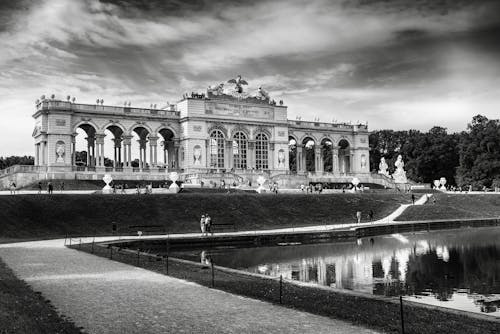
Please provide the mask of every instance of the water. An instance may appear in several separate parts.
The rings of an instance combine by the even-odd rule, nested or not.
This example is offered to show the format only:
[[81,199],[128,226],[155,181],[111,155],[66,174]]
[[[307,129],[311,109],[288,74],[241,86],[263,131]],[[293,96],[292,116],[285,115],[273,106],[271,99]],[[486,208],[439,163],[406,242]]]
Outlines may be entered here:
[[184,253],[185,257],[205,261],[210,258],[219,265],[276,277],[282,274],[284,278],[343,289],[352,290],[374,295],[393,296],[403,295],[408,300],[500,317],[500,228],[483,228],[479,229],[452,230],[433,232],[400,234],[360,239],[356,242],[303,245],[288,245],[268,247],[216,249]]

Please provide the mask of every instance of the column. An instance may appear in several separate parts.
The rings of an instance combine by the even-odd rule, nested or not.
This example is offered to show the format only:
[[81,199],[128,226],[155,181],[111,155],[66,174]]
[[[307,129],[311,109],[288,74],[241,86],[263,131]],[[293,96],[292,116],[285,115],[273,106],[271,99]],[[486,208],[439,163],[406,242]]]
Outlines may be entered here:
[[143,138],[145,139],[142,139],[138,140],[139,144],[139,167],[141,170],[145,168],[146,166],[146,147],[147,139]]
[[131,167],[131,161],[130,163],[131,155],[131,142],[132,136],[128,135],[124,135],[125,136],[122,136],[123,151],[124,161],[124,167],[129,168]]
[[37,144],[35,144],[35,163],[34,161],[35,166],[39,165],[39,145]]
[[332,156],[333,172],[334,174],[338,174],[339,172],[339,158],[338,153],[339,155],[338,146],[336,146],[332,145]]
[[315,151],[315,172],[323,172],[323,158],[322,153],[323,149],[323,145],[315,145],[314,149]]
[[304,145],[302,144],[297,144],[296,147],[296,159],[297,173],[304,172],[303,153]]
[[157,143],[158,137],[152,136],[149,137],[150,147],[150,164],[152,167],[156,167],[157,165]]
[[248,146],[247,159],[248,167],[251,169],[256,167],[255,147],[255,140],[249,140],[248,142]]
[[351,149],[349,151],[349,173],[355,173],[355,155],[354,157],[355,152]]
[[211,164],[210,147],[210,139],[206,139],[205,141],[206,147],[206,151],[205,149],[206,155],[206,160],[205,158],[207,168],[211,168]]
[[76,137],[74,134],[72,137],[72,143],[71,147],[72,147],[71,151],[72,155],[72,166],[76,166]]
[[87,167],[91,167],[95,166],[94,159],[94,154],[95,136],[93,135],[88,135],[86,139],[87,141]]
[[268,166],[271,171],[275,169],[274,163],[275,149],[275,144],[273,143],[269,143],[268,161]]
[[225,167],[228,171],[229,170],[233,167],[233,161],[232,140],[226,140],[225,155]]
[[103,134],[96,134],[96,140],[97,150],[96,163],[97,167],[104,167],[104,139],[105,135]]
[[173,162],[174,168],[180,168],[179,154],[180,142],[177,140],[175,140],[174,143],[174,151],[173,158],[174,164]]

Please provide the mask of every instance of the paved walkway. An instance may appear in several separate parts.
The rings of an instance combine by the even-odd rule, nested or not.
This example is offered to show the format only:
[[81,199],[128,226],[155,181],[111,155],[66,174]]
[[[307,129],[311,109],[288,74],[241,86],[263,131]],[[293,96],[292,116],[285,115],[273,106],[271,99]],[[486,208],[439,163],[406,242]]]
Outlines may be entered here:
[[49,299],[59,312],[74,320],[77,326],[81,326],[89,333],[343,333],[376,333],[376,332],[341,321],[315,315],[211,289],[192,283],[159,274],[64,247],[64,239],[0,245],[0,257],[13,269],[17,276],[28,282],[36,291],[40,291],[45,298]]

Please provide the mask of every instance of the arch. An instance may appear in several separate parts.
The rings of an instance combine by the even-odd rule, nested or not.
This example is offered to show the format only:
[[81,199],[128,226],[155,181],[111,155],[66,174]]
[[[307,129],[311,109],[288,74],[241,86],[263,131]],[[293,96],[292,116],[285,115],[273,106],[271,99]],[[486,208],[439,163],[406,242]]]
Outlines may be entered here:
[[228,137],[228,132],[226,128],[221,124],[219,123],[217,123],[212,125],[208,128],[208,131],[207,131],[210,136],[214,130],[218,130],[222,132],[220,133],[223,133],[225,139],[226,138]]
[[210,133],[209,147],[210,161],[210,168],[224,168],[224,164],[225,160],[224,158],[225,152],[225,138],[224,134],[221,129],[215,128]]
[[234,138],[235,134],[239,132],[243,133],[246,136],[247,140],[250,139],[250,132],[246,127],[239,125],[237,125],[232,129],[230,134],[231,138]]
[[315,136],[309,133],[307,133],[303,135],[300,139],[299,141],[298,139],[298,143],[304,143],[304,142],[307,138],[311,139],[316,143],[318,143],[319,142],[316,137],[313,137]]
[[262,127],[258,127],[253,131],[254,135],[254,139],[256,140],[258,135],[261,134],[265,134],[267,136],[268,140],[271,140],[272,136],[271,130],[270,132],[267,128]]
[[248,137],[243,131],[237,131],[232,136],[232,142],[233,164],[234,168],[239,169],[247,169],[247,159]]
[[122,132],[122,133],[126,133],[126,131],[125,127],[121,124],[117,122],[109,122],[101,128],[102,133],[103,132],[110,127],[115,127],[119,128]]
[[[107,126],[103,127],[104,137],[104,147],[105,157],[103,157],[105,167],[123,167],[122,158],[122,144],[124,132],[124,128],[116,123],[109,123]],[[107,132],[111,133],[112,137],[111,139],[109,135],[105,133]],[[105,158],[108,153],[110,158]]]
[[350,145],[349,141],[345,138],[341,138],[338,143],[338,159],[339,169],[341,173],[345,174],[350,173],[351,167]]
[[[95,167],[97,162],[96,155],[96,135],[99,128],[95,123],[89,120],[82,120],[74,125],[75,143],[73,149],[72,164],[89,167]],[[82,139],[78,132],[79,129],[85,133],[85,135],[81,134],[83,136],[87,136]],[[80,151],[77,151],[78,147],[80,147]]]
[[297,145],[298,143],[296,137],[292,135],[289,135],[288,142],[289,162],[289,168],[290,172],[294,172],[295,174],[298,170],[297,161]]
[[[175,141],[176,135],[174,131],[169,127],[163,126],[157,129],[157,134],[163,138],[163,139],[160,143],[163,153],[163,167],[175,166]],[[198,161],[201,163],[201,160]]]
[[333,172],[333,153],[332,155],[333,141],[328,137],[324,137],[321,142],[321,154],[323,162],[323,171],[326,172]]
[[139,132],[136,131],[137,128],[142,128],[148,131],[148,135],[154,133],[150,127],[147,124],[143,123],[137,123],[135,124],[134,124],[130,127],[128,132],[131,134],[134,132],[135,132],[139,135],[140,135]]
[[173,137],[178,137],[177,132],[173,127],[165,125],[160,125],[154,132],[155,134],[160,135],[165,130],[170,131],[173,135]]
[[304,159],[305,165],[304,163],[305,171],[308,172],[315,172],[316,168],[315,161],[315,148],[317,141],[311,136],[306,136],[302,139],[302,143],[304,152]]
[[269,138],[266,133],[261,133],[256,134],[255,141],[255,155],[256,169],[261,170],[265,170],[269,169]]

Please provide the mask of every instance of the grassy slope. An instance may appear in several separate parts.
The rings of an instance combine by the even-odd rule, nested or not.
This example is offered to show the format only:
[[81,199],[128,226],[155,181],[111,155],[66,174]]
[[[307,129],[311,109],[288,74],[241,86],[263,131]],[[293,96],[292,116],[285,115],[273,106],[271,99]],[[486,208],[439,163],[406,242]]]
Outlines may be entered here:
[[67,320],[60,317],[50,303],[42,297],[39,293],[35,293],[26,283],[16,278],[11,270],[0,260],[0,333],[28,333],[32,334],[43,333],[80,333],[80,331],[74,324]]
[[477,218],[500,217],[500,196],[492,194],[476,194],[472,195],[442,194],[435,194],[436,201],[434,204],[432,198],[426,205],[420,206],[414,206],[410,207],[401,215],[396,219],[401,221],[422,220],[460,218]]
[[409,195],[393,194],[337,194],[329,195],[217,194],[138,195],[21,195],[0,197],[0,238],[43,238],[63,236],[67,233],[72,234],[110,234],[112,221],[118,222],[119,232],[128,233],[128,226],[162,224],[169,233],[199,231],[199,217],[205,213],[209,213],[215,223],[235,222],[238,230],[329,224],[350,222],[354,221],[355,212],[361,209],[364,218],[370,209],[374,211],[376,219],[387,215],[398,207],[400,203],[407,203],[410,199]]

